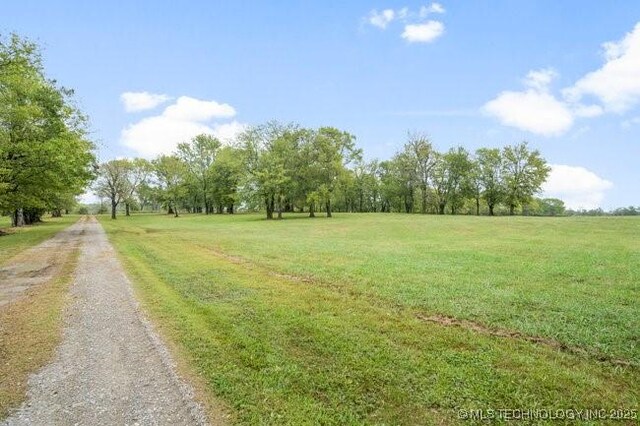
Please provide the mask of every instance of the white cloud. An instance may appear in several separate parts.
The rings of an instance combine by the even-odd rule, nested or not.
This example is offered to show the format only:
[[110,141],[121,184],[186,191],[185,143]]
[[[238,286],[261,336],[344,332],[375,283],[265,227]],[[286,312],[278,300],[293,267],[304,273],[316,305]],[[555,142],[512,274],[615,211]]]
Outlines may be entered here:
[[563,134],[573,126],[576,118],[591,118],[603,114],[604,110],[598,105],[584,105],[577,103],[570,103],[555,97],[550,91],[550,85],[558,76],[557,72],[550,68],[533,70],[528,73],[523,82],[528,88],[523,91],[505,91],[501,93],[494,99],[486,103],[483,108],[484,112],[495,117],[504,125],[546,136],[555,136]]
[[549,86],[554,79],[558,77],[558,73],[554,69],[550,68],[535,70],[530,71],[527,75],[524,80],[524,84],[529,87],[538,91],[545,92],[549,91]]
[[613,187],[613,183],[600,177],[588,169],[579,166],[557,165],[551,165],[551,173],[543,187],[544,196],[562,199],[568,208],[577,209],[591,209],[600,207],[605,195],[606,191]]
[[434,13],[441,14],[445,13],[445,9],[444,8],[440,3],[434,2],[427,6],[423,6],[420,8],[419,15],[422,18]]
[[631,32],[626,34],[622,41],[603,43],[604,55],[607,62],[599,69],[587,74],[576,82],[573,86],[564,90],[565,97],[573,101],[578,101],[585,96],[592,95],[599,99],[608,111],[619,113],[629,110],[640,102],[640,23],[638,23]]
[[555,98],[549,91],[549,85],[558,74],[552,69],[544,69],[529,72],[523,83],[530,88],[524,91],[505,91],[501,93],[494,99],[486,103],[483,108],[484,112],[495,117],[504,125],[514,127],[534,133],[549,136],[562,134],[572,127],[574,119],[571,109],[563,102]]
[[374,9],[369,14],[368,18],[368,22],[372,25],[377,27],[381,29],[386,29],[389,23],[393,21],[396,15],[394,9],[386,9],[380,12]]
[[218,124],[215,125],[211,133],[223,143],[228,143],[232,141],[242,132],[247,129],[247,125],[234,120],[230,123]]
[[387,28],[389,24],[395,21],[401,21],[404,25],[404,30],[401,37],[411,43],[428,43],[433,41],[439,37],[444,33],[445,26],[442,22],[435,20],[424,21],[426,17],[432,14],[441,14],[445,13],[445,8],[439,3],[435,2],[422,7],[417,11],[411,11],[407,6],[397,10],[391,9],[386,9],[379,11],[375,9],[370,11],[364,20],[369,24],[383,30]]
[[235,109],[231,106],[227,104],[220,104],[215,101],[205,101],[185,96],[180,96],[175,103],[167,107],[162,115],[176,120],[191,121],[195,121],[199,122],[209,120],[213,118],[228,118],[233,117],[236,113]]
[[[559,75],[552,68],[530,71],[523,82],[529,89],[519,92],[505,91],[484,105],[483,111],[497,118],[502,124],[544,135],[559,135],[571,128],[576,118],[591,118],[599,116],[606,112],[623,113],[640,104],[640,22],[621,41],[603,43],[605,63],[601,68],[585,75],[574,84],[561,90],[562,98],[558,99],[550,91],[550,84]],[[595,103],[586,105],[580,102],[586,97],[593,97],[603,105]],[[629,119],[621,123],[625,129],[633,124]]]
[[433,41],[439,37],[444,33],[444,24],[441,22],[432,20],[425,23],[419,24],[405,24],[404,31],[401,36],[410,43],[418,42],[423,43],[428,43]]
[[162,94],[157,94],[146,92],[126,92],[121,94],[120,98],[124,106],[126,112],[135,112],[152,109],[165,102],[171,99],[169,96]]
[[227,139],[235,134],[242,125],[235,121],[226,124],[212,123],[213,119],[233,117],[236,113],[234,108],[227,104],[221,104],[214,101],[205,101],[193,98],[182,96],[169,106],[159,115],[145,118],[123,129],[121,133],[121,142],[141,156],[151,158],[161,154],[167,154],[174,151],[178,143],[187,141],[198,134],[205,133]]

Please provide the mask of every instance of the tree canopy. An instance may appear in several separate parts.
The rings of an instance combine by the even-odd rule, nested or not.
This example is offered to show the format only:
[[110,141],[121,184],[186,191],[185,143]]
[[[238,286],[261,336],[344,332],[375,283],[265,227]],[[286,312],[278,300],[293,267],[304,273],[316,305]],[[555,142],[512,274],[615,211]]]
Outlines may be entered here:
[[35,44],[16,35],[0,40],[0,210],[10,213],[14,227],[38,221],[45,211],[58,211],[68,206],[76,196],[81,194],[88,183],[93,178],[95,161],[92,143],[87,139],[86,118],[72,103],[73,91],[60,86],[45,76],[40,53]]
[[[199,135],[180,144],[174,154],[162,156],[142,168],[151,171],[141,180],[141,172],[133,173],[135,160],[115,160],[102,165],[98,186],[104,187],[108,180],[105,176],[115,166],[120,166],[124,182],[121,196],[115,188],[99,193],[112,200],[112,209],[128,197],[131,204],[139,208],[146,206],[163,206],[175,216],[179,210],[196,213],[233,213],[239,209],[247,211],[264,211],[268,219],[282,218],[284,213],[305,212],[312,218],[320,211],[330,218],[333,211],[350,212],[393,212],[446,214],[517,213],[555,215],[564,213],[564,206],[555,201],[536,199],[550,169],[538,151],[531,151],[526,142],[502,148],[480,148],[473,154],[460,146],[439,153],[425,134],[409,133],[407,143],[391,159],[366,161],[352,134],[333,127],[304,128],[296,124],[271,122],[247,128],[234,142],[226,145],[210,135]],[[138,176],[135,185],[132,176]]]

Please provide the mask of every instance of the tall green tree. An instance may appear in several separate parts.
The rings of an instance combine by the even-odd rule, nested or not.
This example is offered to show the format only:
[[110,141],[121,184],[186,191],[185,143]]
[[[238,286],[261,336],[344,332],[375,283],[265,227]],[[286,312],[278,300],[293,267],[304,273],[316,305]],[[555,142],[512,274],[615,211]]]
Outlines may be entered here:
[[491,148],[481,148],[476,151],[477,173],[477,179],[481,188],[482,195],[488,206],[490,215],[493,216],[495,207],[498,204],[504,199],[506,191],[505,184],[503,178],[503,172],[504,168],[502,155],[499,149]]
[[450,149],[444,156],[445,166],[447,169],[447,183],[448,187],[447,194],[447,200],[451,213],[456,214],[458,210],[467,198],[473,195],[472,171],[473,165],[468,151],[460,146]]
[[281,218],[286,194],[292,189],[291,156],[295,155],[296,151],[292,149],[294,139],[292,135],[300,128],[294,124],[283,124],[273,121],[259,126],[255,126],[245,130],[239,137],[240,144],[242,148],[247,175],[244,186],[250,197],[255,196],[265,205],[267,219],[272,219],[277,209],[279,219]]
[[220,141],[211,135],[207,134],[202,134],[195,136],[190,142],[178,144],[177,152],[178,156],[185,164],[192,180],[198,185],[204,206],[205,214],[213,213],[213,207],[209,195],[211,191],[213,183],[213,166],[218,152],[221,146]]
[[312,140],[313,163],[316,169],[315,176],[317,177],[316,186],[316,190],[324,202],[326,216],[331,218],[332,214],[331,201],[338,182],[338,180],[346,165],[361,157],[361,151],[355,148],[355,137],[347,132],[331,127],[321,127],[315,134]]
[[408,141],[404,148],[407,158],[414,162],[415,174],[420,189],[421,199],[421,213],[424,215],[427,211],[429,182],[432,176],[432,172],[436,165],[436,152],[433,147],[431,142],[427,136],[419,133],[410,133],[408,139]]
[[431,179],[436,206],[438,214],[444,215],[447,203],[449,199],[450,184],[449,173],[450,171],[445,157],[443,154],[437,153],[435,156],[435,161],[432,174]]
[[239,199],[238,190],[242,177],[243,170],[242,157],[239,150],[230,146],[225,146],[220,149],[212,166],[212,184],[211,199],[216,208],[218,213],[222,213],[225,207],[228,213],[234,213],[234,208]]
[[39,50],[35,44],[12,34],[8,39],[0,39],[0,189],[0,210],[11,211],[12,226],[21,226],[38,220],[43,211],[57,209],[60,202],[81,194],[88,183],[93,177],[95,160],[92,143],[87,139],[86,118],[74,105],[72,99],[73,91],[57,85],[55,81],[46,78]]
[[98,169],[98,178],[94,185],[94,190],[98,196],[108,198],[111,206],[111,219],[116,219],[117,215],[117,208],[120,203],[127,198],[130,192],[129,174],[132,167],[131,161],[126,159],[117,159],[101,164]]
[[129,161],[128,168],[126,175],[126,188],[124,196],[125,208],[125,215],[130,217],[130,207],[134,200],[141,186],[148,182],[149,177],[153,170],[151,163],[148,160],[140,158],[136,158]]
[[415,162],[414,158],[406,150],[395,155],[391,161],[390,166],[390,170],[394,188],[397,195],[401,201],[403,210],[407,213],[413,213],[415,201],[415,189],[418,178],[416,171]]
[[550,171],[550,168],[538,150],[530,151],[526,142],[513,146],[507,146],[502,150],[503,160],[503,168],[505,187],[505,200],[509,208],[510,215],[515,214],[515,208],[529,202],[535,194],[539,192]]
[[174,155],[163,155],[153,160],[154,172],[157,179],[158,185],[162,192],[164,201],[169,214],[173,213],[175,217],[179,216],[180,203],[186,193],[186,185],[187,165],[178,157]]

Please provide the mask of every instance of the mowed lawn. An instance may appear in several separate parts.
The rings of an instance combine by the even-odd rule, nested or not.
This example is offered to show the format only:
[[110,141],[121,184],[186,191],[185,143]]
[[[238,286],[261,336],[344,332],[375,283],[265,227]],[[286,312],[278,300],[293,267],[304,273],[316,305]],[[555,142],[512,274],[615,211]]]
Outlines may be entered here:
[[583,218],[467,217],[373,214],[338,214],[333,219],[292,216],[282,221],[264,221],[259,215],[169,217],[164,215],[139,215],[114,221],[104,217],[100,219],[124,261],[145,308],[170,340],[205,393],[225,405],[238,423],[419,424],[464,422],[457,409],[502,408],[522,409],[551,408],[637,409],[640,396],[640,220],[633,218]]

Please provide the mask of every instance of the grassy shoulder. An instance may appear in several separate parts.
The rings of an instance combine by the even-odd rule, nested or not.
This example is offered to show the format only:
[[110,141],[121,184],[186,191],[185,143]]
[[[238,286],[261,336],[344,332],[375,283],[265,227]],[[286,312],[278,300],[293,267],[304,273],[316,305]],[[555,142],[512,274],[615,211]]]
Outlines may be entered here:
[[10,228],[10,219],[7,217],[0,217],[0,266],[20,252],[28,248],[38,244],[49,238],[78,220],[80,216],[76,215],[66,215],[60,218],[45,218],[42,223],[37,224],[20,228]]
[[[226,402],[238,423],[305,424],[456,424],[458,408],[636,408],[640,399],[640,371],[635,367],[622,367],[518,339],[493,336],[462,327],[449,327],[421,320],[419,313],[443,313],[423,303],[425,295],[462,304],[469,303],[451,281],[448,291],[435,283],[436,292],[424,292],[427,285],[452,273],[464,284],[473,268],[488,262],[483,250],[467,249],[468,263],[455,266],[456,250],[478,246],[474,233],[495,234],[504,247],[497,253],[520,261],[497,268],[496,280],[514,280],[522,286],[522,278],[508,274],[519,265],[523,274],[538,263],[521,253],[509,253],[528,226],[534,248],[543,224],[504,220],[498,228],[496,221],[482,223],[478,232],[466,218],[443,228],[439,218],[373,215],[339,215],[331,221],[321,220],[259,221],[255,216],[166,218],[162,216],[144,216],[102,221],[135,284],[143,306],[178,349],[185,362],[209,394]],[[505,311],[498,294],[491,304],[484,301],[487,284],[477,286],[476,297],[489,318],[523,316],[521,310]],[[421,253],[416,251],[416,231],[432,248]],[[403,258],[405,277],[395,275],[397,257]],[[545,328],[554,326],[555,316],[537,319]],[[619,296],[615,291],[610,295],[594,293],[603,303]],[[549,297],[538,282],[532,289],[543,299]],[[563,240],[546,230],[549,245]],[[619,234],[639,223],[619,223]],[[519,228],[506,235],[499,230],[505,226]],[[563,313],[571,324],[570,302]],[[426,226],[426,231],[413,226],[416,219]],[[446,245],[444,233],[453,235],[453,242]],[[623,262],[628,253],[613,252]],[[422,270],[422,280],[416,281],[415,270]],[[551,222],[556,231],[566,226]],[[494,250],[499,244],[495,240],[488,245]],[[389,280],[397,284],[392,295]],[[454,309],[445,314],[457,316]]]
[[25,397],[28,377],[48,362],[52,357],[62,337],[63,310],[68,300],[68,291],[78,254],[78,249],[59,259],[64,262],[61,273],[50,281],[25,292],[18,300],[0,308],[0,419],[4,418],[10,410],[19,406]]

